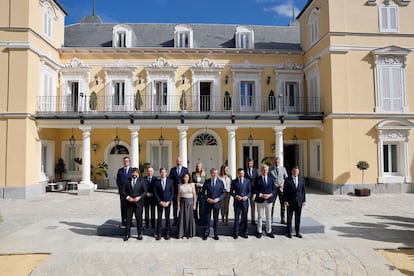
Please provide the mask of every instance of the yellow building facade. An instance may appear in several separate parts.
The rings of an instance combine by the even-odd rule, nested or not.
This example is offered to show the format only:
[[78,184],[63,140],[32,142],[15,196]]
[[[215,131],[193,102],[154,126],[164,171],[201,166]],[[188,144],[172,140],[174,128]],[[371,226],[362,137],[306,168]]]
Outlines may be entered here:
[[[26,198],[44,193],[47,184],[60,178],[78,183],[78,194],[88,194],[103,176],[95,176],[96,168],[103,163],[108,165],[108,186],[115,188],[115,174],[125,156],[130,156],[133,167],[149,163],[156,169],[175,166],[175,157],[181,157],[191,172],[198,161],[207,169],[227,164],[233,177],[238,167],[244,167],[246,158],[253,158],[257,167],[279,155],[287,168],[298,164],[309,185],[334,194],[347,194],[357,187],[368,187],[374,192],[412,192],[413,155],[412,138],[414,98],[412,94],[414,74],[414,31],[409,20],[414,8],[412,1],[358,1],[314,0],[309,2],[290,26],[264,26],[189,24],[107,24],[93,14],[72,25],[64,26],[65,9],[56,0],[20,0],[0,4],[0,71],[0,92],[4,100],[0,104],[0,195],[4,198]],[[363,177],[356,165],[361,159],[370,163]],[[65,163],[65,172],[61,177],[55,170],[59,158]],[[80,165],[75,158],[83,159]]]

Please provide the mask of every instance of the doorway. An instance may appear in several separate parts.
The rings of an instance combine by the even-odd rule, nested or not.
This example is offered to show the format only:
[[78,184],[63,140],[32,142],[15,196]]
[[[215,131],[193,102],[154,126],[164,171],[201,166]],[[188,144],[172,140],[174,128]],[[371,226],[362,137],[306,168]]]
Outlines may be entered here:
[[200,105],[199,107],[201,112],[209,112],[211,109],[211,83],[209,82],[200,82]]
[[107,161],[108,165],[108,172],[109,188],[117,188],[116,179],[117,174],[119,167],[120,169],[123,165],[123,158],[125,157],[129,157],[129,151],[127,147],[123,145],[118,145],[112,147],[109,152]]

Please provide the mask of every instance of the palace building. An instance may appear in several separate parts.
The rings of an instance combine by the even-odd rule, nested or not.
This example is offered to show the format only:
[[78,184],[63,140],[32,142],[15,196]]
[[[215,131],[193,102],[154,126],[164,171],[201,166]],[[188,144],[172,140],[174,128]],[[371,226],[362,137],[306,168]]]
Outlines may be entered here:
[[[47,184],[60,178],[77,183],[78,194],[90,194],[98,180],[107,179],[109,188],[116,188],[115,176],[124,156],[129,156],[133,167],[150,163],[156,171],[161,167],[172,168],[179,156],[192,172],[197,162],[202,162],[205,169],[227,164],[233,177],[248,157],[255,159],[255,165],[272,162],[272,157],[279,156],[287,168],[299,165],[308,185],[332,194],[348,194],[358,187],[365,187],[376,193],[412,192],[414,188],[411,176],[414,172],[413,144],[414,110],[414,32],[412,21],[414,5],[410,0],[378,0],[358,1],[336,0],[309,0],[296,19],[288,26],[272,26],[205,24],[106,23],[93,13],[72,25],[64,26],[66,12],[58,0],[21,0],[0,2],[0,93],[2,100],[0,104],[0,198],[24,198],[36,196],[45,192]],[[108,164],[107,176],[95,174],[101,164]],[[60,158],[66,165],[62,176],[55,169]],[[360,161],[367,161],[369,168],[360,172],[356,165]]]

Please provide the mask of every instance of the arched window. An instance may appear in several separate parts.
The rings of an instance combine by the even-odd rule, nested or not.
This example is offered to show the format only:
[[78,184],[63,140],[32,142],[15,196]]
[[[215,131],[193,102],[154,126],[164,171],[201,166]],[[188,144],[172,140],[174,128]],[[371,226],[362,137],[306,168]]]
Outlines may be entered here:
[[208,133],[204,133],[199,135],[194,139],[193,145],[200,145],[217,146],[218,144],[216,138],[212,135]]
[[193,31],[191,27],[187,25],[179,25],[175,27],[174,38],[174,46],[177,48],[193,48]]
[[121,25],[115,25],[113,28],[113,47],[118,48],[123,48],[132,47],[132,40],[133,32],[130,26],[123,24],[119,24]]

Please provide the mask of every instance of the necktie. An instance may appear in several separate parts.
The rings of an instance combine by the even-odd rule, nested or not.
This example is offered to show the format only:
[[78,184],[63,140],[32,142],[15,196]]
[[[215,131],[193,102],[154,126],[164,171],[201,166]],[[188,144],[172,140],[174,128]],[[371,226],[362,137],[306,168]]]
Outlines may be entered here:
[[298,186],[298,178],[296,177],[294,178],[295,182],[294,180],[295,184],[296,189]]
[[215,180],[213,178],[212,185],[213,190],[215,186]]
[[125,167],[124,174],[127,175],[128,169],[126,168]]
[[162,186],[164,192],[165,190],[165,180],[162,180]]
[[277,166],[276,168],[276,173],[277,177],[279,173],[279,170]]
[[267,185],[266,176],[263,176],[264,187],[265,186]]
[[136,179],[133,179],[132,184],[132,188],[134,188],[136,183]]
[[148,181],[150,184],[151,180],[151,177],[148,177]]
[[181,168],[179,167],[177,167],[177,174],[180,175]]

